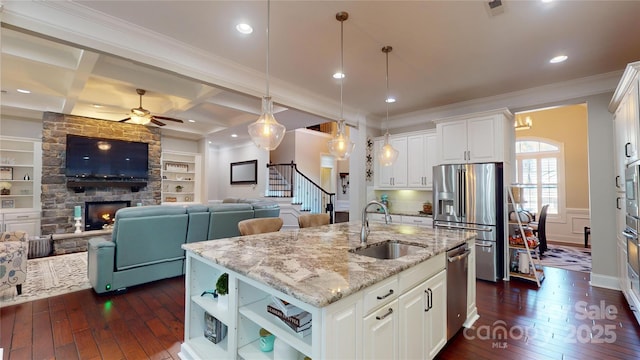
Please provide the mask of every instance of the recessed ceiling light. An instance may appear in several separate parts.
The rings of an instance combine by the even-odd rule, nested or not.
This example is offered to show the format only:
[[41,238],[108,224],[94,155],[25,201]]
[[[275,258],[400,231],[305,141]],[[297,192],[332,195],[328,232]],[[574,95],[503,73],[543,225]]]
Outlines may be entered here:
[[99,104],[92,104],[91,106],[95,108],[102,108],[103,106]]
[[554,57],[548,62],[552,63],[560,63],[566,61],[568,58],[568,56],[564,55],[561,55]]
[[388,103],[395,103],[396,101],[396,99],[392,97],[390,97],[386,99],[385,102]]
[[241,24],[236,25],[236,30],[241,33],[244,34],[250,34],[253,32],[253,28],[248,24],[244,23],[239,23]]
[[17,89],[17,92],[25,94],[30,94],[31,92],[31,91],[23,89]]
[[208,141],[209,145],[210,144],[214,143],[212,141]]
[[196,121],[192,119],[188,119],[188,122],[193,123],[197,122]]
[[345,78],[345,75],[344,74],[340,72],[337,72],[333,74],[333,78],[336,79]]
[[233,138],[237,138],[238,136],[238,135],[234,133],[235,134],[231,134],[232,139]]

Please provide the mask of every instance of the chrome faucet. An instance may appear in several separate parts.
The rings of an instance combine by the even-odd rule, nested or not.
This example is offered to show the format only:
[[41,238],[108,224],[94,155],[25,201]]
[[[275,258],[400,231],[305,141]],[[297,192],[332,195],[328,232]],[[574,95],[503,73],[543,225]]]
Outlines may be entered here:
[[377,201],[373,200],[366,204],[363,209],[362,216],[362,225],[360,237],[361,241],[361,245],[366,244],[368,235],[370,231],[369,226],[367,215],[367,209],[372,205],[377,205],[381,207],[384,211],[385,215],[385,223],[388,224],[391,220],[388,210],[387,206]]

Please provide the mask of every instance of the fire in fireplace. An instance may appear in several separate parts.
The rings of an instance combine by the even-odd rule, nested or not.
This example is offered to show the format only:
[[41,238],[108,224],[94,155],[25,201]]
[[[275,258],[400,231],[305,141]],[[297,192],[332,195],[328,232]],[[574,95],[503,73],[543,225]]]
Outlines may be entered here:
[[101,230],[109,228],[113,226],[115,219],[115,212],[121,208],[128,207],[132,204],[130,201],[102,201],[98,202],[85,202],[85,231],[92,230]]

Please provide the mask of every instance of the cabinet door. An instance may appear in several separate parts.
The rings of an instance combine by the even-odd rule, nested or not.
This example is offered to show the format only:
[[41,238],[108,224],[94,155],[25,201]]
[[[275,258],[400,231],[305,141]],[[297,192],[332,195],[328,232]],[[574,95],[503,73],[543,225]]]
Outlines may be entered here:
[[428,309],[426,289],[427,290],[426,281],[406,293],[400,296],[398,301],[399,315],[399,359],[426,359],[428,352],[426,340],[429,336],[427,329],[427,318],[426,313]]
[[437,158],[439,164],[447,164],[466,163],[467,139],[467,120],[459,120],[457,121],[446,122],[437,124],[436,128],[437,132]]
[[625,153],[625,149],[627,140],[626,129],[626,120],[624,115],[625,109],[619,106],[614,115],[614,152],[615,174],[614,182],[616,191],[624,191],[624,176],[627,160]]
[[407,137],[405,136],[399,136],[401,137],[390,138],[389,143],[399,152],[396,160],[391,167],[392,167],[392,187],[406,187],[407,185],[408,156]]
[[432,188],[433,184],[433,166],[437,165],[437,160],[436,156],[437,150],[437,137],[435,133],[425,135],[425,139],[426,155],[424,156],[425,162],[425,186],[430,189]]
[[488,116],[468,120],[467,129],[467,135],[468,161],[472,163],[484,162],[503,161],[502,156],[503,140],[501,136],[502,132],[502,127],[499,122],[501,119],[497,116]]
[[337,308],[333,307],[328,310],[325,315],[327,325],[325,335],[326,358],[331,359],[354,359],[361,358],[361,352],[359,346],[361,344],[362,300],[358,301],[351,301],[345,305]]
[[442,325],[447,323],[447,311],[446,274],[446,270],[445,269],[425,282],[430,302],[429,310],[425,313],[428,332],[426,339],[427,339],[429,358],[434,358],[437,353],[445,346],[447,339],[446,326]]
[[420,134],[407,137],[407,153],[408,158],[407,179],[407,186],[413,188],[421,188],[426,187],[426,181],[427,165],[426,156],[427,158],[426,138],[424,134]]
[[389,166],[381,166],[378,159],[378,154],[384,143],[384,139],[377,139],[374,146],[375,152],[375,169],[377,174],[374,174],[376,181],[375,185],[378,187],[407,187],[407,136],[397,136],[395,137],[390,137],[389,142],[398,152],[398,156],[395,162]]
[[625,111],[627,139],[628,144],[627,155],[628,164],[634,162],[640,158],[638,147],[640,143],[639,136],[640,138],[640,117],[638,108],[639,106],[638,83],[636,79],[632,84],[626,95],[625,103]]
[[40,236],[40,220],[25,220],[23,221],[17,221],[5,222],[4,231],[10,232],[11,231],[22,231],[26,232],[28,236]]
[[398,300],[395,300],[390,303],[383,306],[368,316],[364,318],[363,325],[363,359],[383,359],[385,360],[398,359]]
[[376,187],[391,187],[392,183],[392,173],[393,166],[383,166],[380,164],[378,155],[380,150],[384,144],[384,139],[376,139],[374,143],[374,160],[375,162],[374,167],[375,175],[374,173]]

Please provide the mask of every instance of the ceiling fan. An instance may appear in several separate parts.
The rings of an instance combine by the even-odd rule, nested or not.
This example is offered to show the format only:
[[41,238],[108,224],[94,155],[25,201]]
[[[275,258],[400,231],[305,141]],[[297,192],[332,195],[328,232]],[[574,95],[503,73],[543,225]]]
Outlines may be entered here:
[[163,116],[152,115],[149,110],[142,108],[142,96],[146,94],[146,90],[140,89],[136,89],[137,93],[140,97],[139,107],[131,109],[131,115],[128,117],[119,121],[120,122],[132,121],[137,124],[145,125],[150,122],[158,126],[165,126],[166,124],[158,120],[159,119],[167,121],[172,121],[182,123],[184,122],[182,120]]

